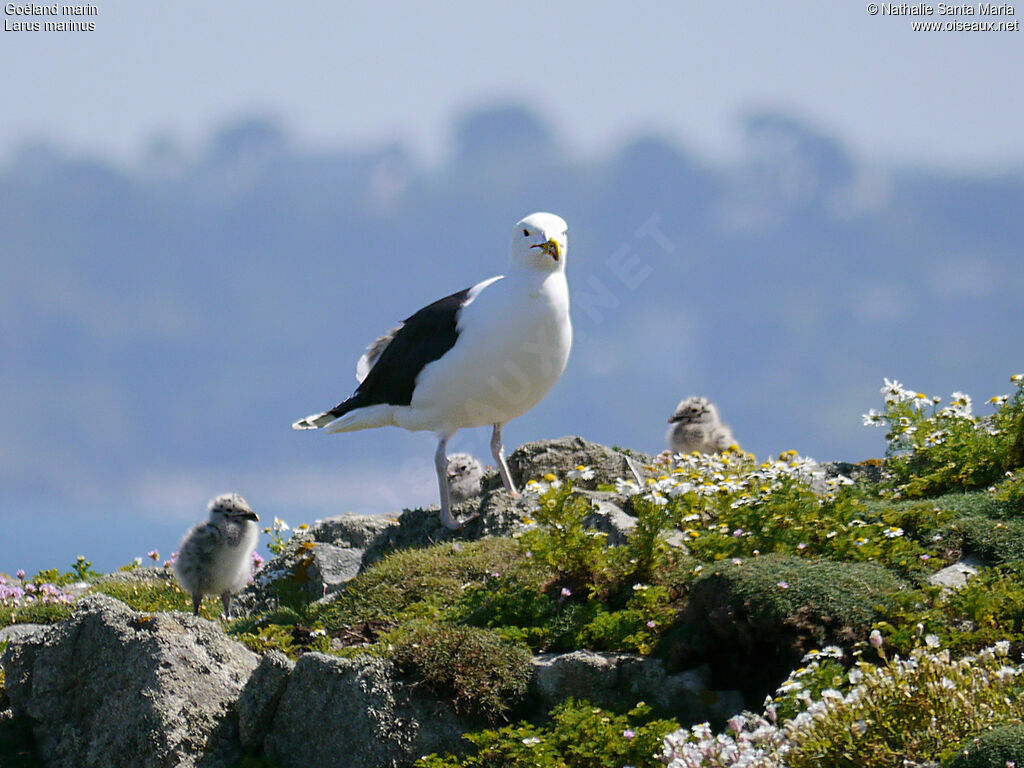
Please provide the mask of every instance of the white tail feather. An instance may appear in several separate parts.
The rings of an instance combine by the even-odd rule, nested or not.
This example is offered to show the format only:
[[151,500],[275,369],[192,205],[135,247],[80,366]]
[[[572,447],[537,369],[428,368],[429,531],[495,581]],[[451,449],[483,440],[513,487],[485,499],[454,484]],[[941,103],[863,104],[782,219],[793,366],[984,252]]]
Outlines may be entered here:
[[305,430],[318,429],[330,423],[335,418],[328,412],[310,415],[292,424],[292,428],[296,430]]

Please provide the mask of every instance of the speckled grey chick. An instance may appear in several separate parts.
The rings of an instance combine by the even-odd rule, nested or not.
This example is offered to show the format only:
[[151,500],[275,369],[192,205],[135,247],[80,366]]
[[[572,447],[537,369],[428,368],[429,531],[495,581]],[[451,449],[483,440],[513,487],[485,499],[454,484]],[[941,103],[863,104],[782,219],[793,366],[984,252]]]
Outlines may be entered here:
[[238,494],[223,494],[213,499],[208,506],[209,516],[206,522],[195,525],[187,532],[180,545],[175,571],[182,588],[193,596],[193,613],[197,616],[203,595],[221,595],[225,613],[229,617],[232,593],[244,588],[251,574],[252,554],[258,544],[259,530],[257,524],[260,520],[245,500]]
[[723,451],[736,442],[728,425],[721,421],[716,406],[705,397],[691,396],[681,401],[668,421],[670,425],[665,437],[669,448],[675,454],[686,454],[696,451],[702,453],[713,453]]
[[455,453],[448,458],[447,477],[452,502],[457,503],[479,495],[482,490],[482,483],[484,472],[482,465],[477,459],[466,453]]

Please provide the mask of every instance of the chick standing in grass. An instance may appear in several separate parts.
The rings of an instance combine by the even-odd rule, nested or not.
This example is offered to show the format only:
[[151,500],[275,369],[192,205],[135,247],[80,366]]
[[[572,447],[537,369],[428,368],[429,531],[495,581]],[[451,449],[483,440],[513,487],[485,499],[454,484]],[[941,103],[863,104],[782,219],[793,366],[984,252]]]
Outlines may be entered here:
[[448,458],[447,477],[452,502],[457,503],[480,495],[482,489],[483,467],[477,459],[466,453],[455,453]]
[[257,545],[259,533],[257,525],[259,519],[245,500],[238,494],[222,494],[209,503],[209,517],[207,522],[195,525],[186,534],[180,545],[175,571],[182,588],[193,596],[193,614],[197,616],[203,595],[221,595],[225,614],[229,617],[232,593],[241,590],[247,583],[252,569],[252,554]]
[[720,420],[716,406],[705,397],[692,396],[681,401],[668,421],[670,426],[666,434],[666,440],[671,451],[675,454],[686,454],[695,451],[702,453],[714,453],[724,451],[736,442],[729,426]]

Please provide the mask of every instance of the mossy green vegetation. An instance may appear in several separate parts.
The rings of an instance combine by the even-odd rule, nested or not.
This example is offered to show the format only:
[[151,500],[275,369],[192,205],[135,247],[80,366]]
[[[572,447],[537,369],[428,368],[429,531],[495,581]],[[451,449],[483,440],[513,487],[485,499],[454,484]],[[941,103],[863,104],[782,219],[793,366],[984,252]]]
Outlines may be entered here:
[[388,555],[357,576],[337,598],[321,608],[314,609],[313,617],[332,634],[360,625],[376,622],[398,623],[407,618],[439,617],[446,607],[460,598],[464,590],[502,575],[534,583],[538,582],[534,565],[521,552],[513,539],[489,538],[481,541],[434,545],[423,549],[402,550]]
[[946,763],[947,768],[1005,768],[1009,766],[1024,765],[1024,725],[1018,723],[993,728],[969,739],[961,745],[954,758]]
[[447,756],[433,755],[422,758],[415,764],[421,768],[619,768],[626,765],[638,768],[653,768],[664,765],[655,757],[661,752],[664,736],[679,727],[675,720],[654,719],[650,708],[641,702],[626,713],[617,713],[593,706],[587,702],[569,699],[551,711],[549,721],[543,725],[521,723],[494,730],[486,730],[468,734],[464,737],[472,744],[472,753],[466,756]]
[[427,622],[414,622],[388,634],[389,655],[401,670],[421,680],[436,693],[452,701],[458,711],[493,722],[505,716],[525,695],[531,674],[531,655],[526,647],[511,643],[492,630]]
[[881,618],[875,625],[898,652],[907,652],[922,631],[936,636],[944,647],[956,652],[971,652],[1001,640],[1009,640],[1017,649],[1024,649],[1024,561],[1010,565],[984,569],[976,576],[969,579],[963,588],[952,590],[930,585],[899,595],[879,611]]
[[[590,525],[595,495],[575,489],[574,480],[594,477],[587,467],[534,479],[524,488],[533,510],[512,536],[397,550],[370,566],[330,601],[314,602],[299,573],[281,574],[267,592],[278,601],[275,610],[224,624],[226,630],[257,653],[278,649],[294,658],[310,650],[347,655],[369,653],[392,659],[403,673],[489,727],[509,718],[532,716],[530,720],[467,734],[468,755],[425,757],[420,764],[432,768],[660,765],[663,737],[678,724],[656,718],[646,706],[615,713],[569,700],[541,719],[524,709],[530,652],[588,650],[659,655],[671,671],[710,662],[717,686],[740,689],[754,708],[770,693],[764,712],[738,715],[717,735],[705,724],[669,736],[665,753],[709,768],[747,757],[752,768],[902,765],[902,760],[951,762],[981,743],[1010,743],[992,727],[1018,723],[1024,715],[1021,656],[1024,636],[1024,377],[1013,377],[1014,394],[993,398],[991,415],[975,416],[970,398],[957,392],[946,407],[893,381],[883,387],[884,410],[864,417],[889,428],[887,452],[855,481],[829,473],[791,450],[763,462],[742,451],[657,458],[640,482],[627,477],[603,486],[636,521],[618,547]],[[40,574],[35,588],[81,581],[144,611],[188,610],[191,603],[172,580],[127,581],[96,579],[84,558],[70,572]],[[929,585],[929,576],[965,555],[982,562],[980,573],[959,590]],[[0,603],[0,625],[23,620],[59,620],[69,604],[27,606],[23,600],[14,611]],[[284,548],[284,522],[274,520],[274,548]],[[203,616],[216,619],[220,603],[204,602]]]

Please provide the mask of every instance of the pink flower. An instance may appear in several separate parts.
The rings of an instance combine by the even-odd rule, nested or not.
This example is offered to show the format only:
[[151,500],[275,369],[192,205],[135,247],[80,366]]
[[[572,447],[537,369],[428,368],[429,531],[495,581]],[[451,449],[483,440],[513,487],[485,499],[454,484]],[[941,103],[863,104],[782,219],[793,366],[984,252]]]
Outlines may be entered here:
[[623,731],[623,737],[627,740],[632,740],[635,736],[635,732],[631,729],[627,729]]
[[919,556],[922,561],[926,561],[930,559],[930,556],[927,554],[923,554]]
[[147,556],[155,562],[155,561],[159,560],[160,556],[158,551],[154,549],[147,553]]
[[254,550],[251,556],[253,570],[258,570],[265,564],[265,560],[258,552]]
[[570,589],[566,587],[562,587],[560,593],[562,598],[566,598],[570,597],[572,593]]
[[785,581],[781,581],[776,585],[781,589],[788,589],[789,587],[788,583]]
[[23,569],[19,569],[16,573],[16,577],[20,580],[24,580],[26,575],[25,571]]

